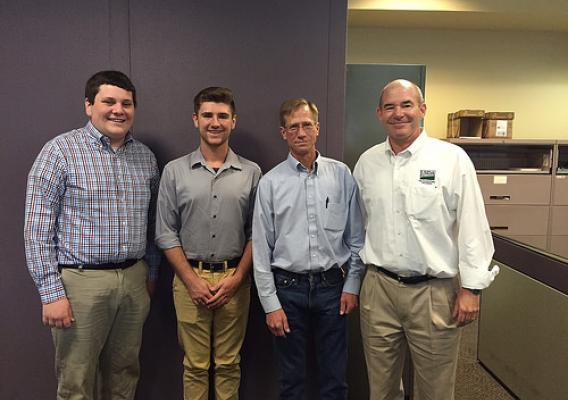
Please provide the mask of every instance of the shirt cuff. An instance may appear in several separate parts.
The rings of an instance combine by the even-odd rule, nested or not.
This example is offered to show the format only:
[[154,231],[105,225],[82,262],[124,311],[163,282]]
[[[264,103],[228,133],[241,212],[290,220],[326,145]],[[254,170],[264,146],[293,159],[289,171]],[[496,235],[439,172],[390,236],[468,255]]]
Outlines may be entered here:
[[40,297],[42,304],[48,304],[64,298],[66,297],[66,293],[63,285],[60,281],[52,286],[47,286],[39,288]]
[[490,286],[493,281],[500,271],[500,269],[497,265],[493,265],[492,269],[485,271],[481,275],[477,269],[468,268],[460,269],[460,275],[461,285],[463,288],[474,289],[484,289]]
[[277,310],[282,308],[282,307],[276,294],[268,296],[264,297],[260,296],[260,301],[265,313],[269,313]]
[[355,278],[351,276],[348,274],[345,280],[342,291],[348,293],[356,295],[359,295],[360,288],[361,282],[360,283],[360,278]]

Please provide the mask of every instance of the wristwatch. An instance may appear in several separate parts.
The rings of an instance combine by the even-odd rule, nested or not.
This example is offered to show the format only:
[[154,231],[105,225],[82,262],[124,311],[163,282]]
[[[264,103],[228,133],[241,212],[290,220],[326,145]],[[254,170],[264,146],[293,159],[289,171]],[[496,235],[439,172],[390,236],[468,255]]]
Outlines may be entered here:
[[476,295],[480,295],[481,293],[481,289],[475,289],[467,288],[463,288],[471,292],[472,294]]

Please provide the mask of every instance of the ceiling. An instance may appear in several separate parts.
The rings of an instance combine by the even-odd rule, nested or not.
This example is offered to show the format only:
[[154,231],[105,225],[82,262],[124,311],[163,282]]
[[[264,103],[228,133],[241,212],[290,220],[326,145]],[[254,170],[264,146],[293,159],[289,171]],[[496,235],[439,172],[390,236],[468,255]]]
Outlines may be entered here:
[[380,0],[349,0],[349,27],[376,27],[418,29],[455,29],[488,30],[538,31],[561,32],[568,32],[568,0],[542,0],[538,1],[518,0],[432,0],[410,1]]

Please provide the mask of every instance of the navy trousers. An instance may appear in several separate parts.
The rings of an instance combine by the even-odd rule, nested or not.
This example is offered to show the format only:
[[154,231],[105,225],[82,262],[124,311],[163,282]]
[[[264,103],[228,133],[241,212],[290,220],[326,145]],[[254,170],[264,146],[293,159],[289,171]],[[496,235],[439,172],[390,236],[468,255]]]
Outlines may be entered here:
[[284,337],[275,337],[275,347],[279,370],[280,400],[303,400],[305,395],[306,361],[307,346],[310,336],[313,336],[316,348],[320,400],[347,400],[346,366],[347,360],[347,318],[339,314],[341,297],[344,279],[342,270],[337,267],[321,273],[297,274],[278,269],[273,271],[279,300],[287,317],[291,332]]

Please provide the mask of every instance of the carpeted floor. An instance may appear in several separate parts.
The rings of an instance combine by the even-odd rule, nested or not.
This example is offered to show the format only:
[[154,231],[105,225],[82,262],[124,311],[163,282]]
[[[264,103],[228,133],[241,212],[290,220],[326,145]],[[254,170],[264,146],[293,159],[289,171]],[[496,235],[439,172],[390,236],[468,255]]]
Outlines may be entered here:
[[510,400],[515,399],[477,362],[477,338],[478,326],[477,321],[464,328],[461,340],[456,382],[456,387],[455,400]]

